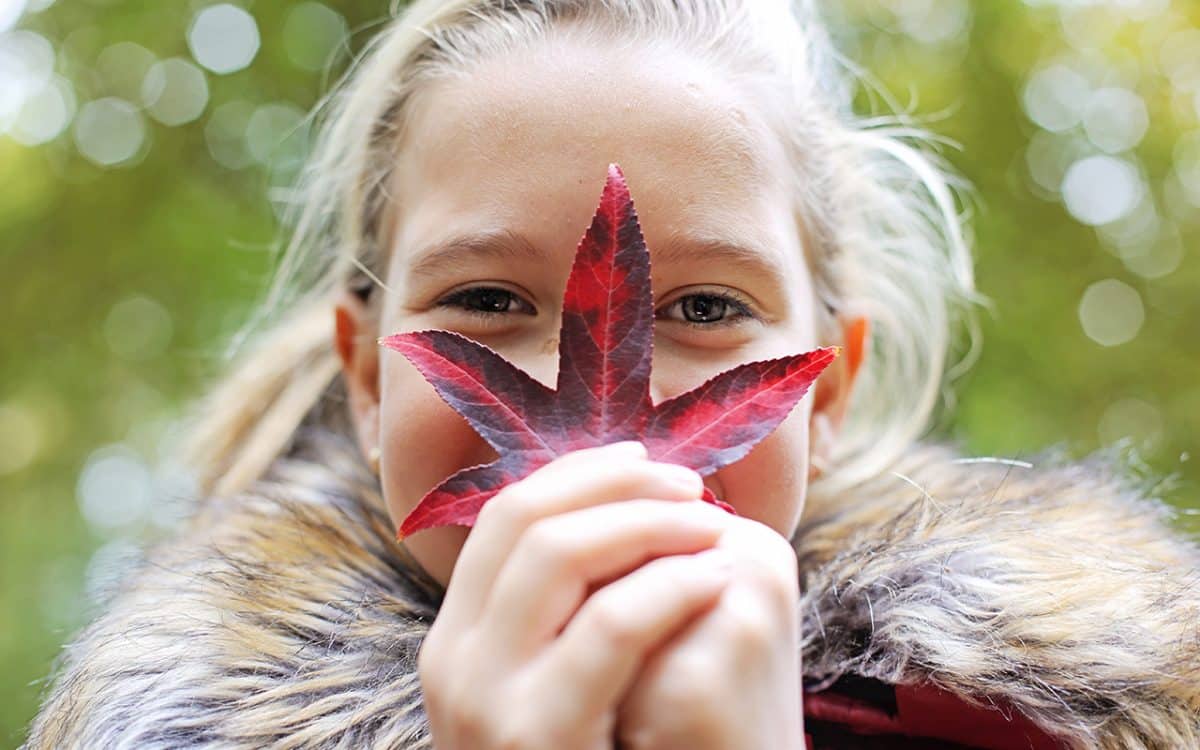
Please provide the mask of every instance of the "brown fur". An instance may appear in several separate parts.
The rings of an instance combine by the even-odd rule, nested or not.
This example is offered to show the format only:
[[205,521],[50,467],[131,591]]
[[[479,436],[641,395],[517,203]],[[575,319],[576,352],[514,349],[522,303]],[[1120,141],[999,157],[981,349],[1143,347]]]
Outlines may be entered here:
[[[812,497],[795,540],[802,572],[805,682],[819,686],[850,673],[897,683],[931,681],[973,701],[1006,700],[1045,728],[1065,733],[1078,748],[1200,748],[1200,550],[1167,525],[1170,511],[1102,455],[1074,463],[1041,456],[1033,468],[958,460],[948,447],[919,446],[893,474],[834,501]],[[441,587],[415,570],[396,544],[376,483],[347,442],[329,431],[308,430],[291,458],[281,459],[253,492],[205,504],[178,538],[155,547],[102,614],[66,647],[26,748],[123,747],[430,748],[415,665],[422,637],[437,611]]]

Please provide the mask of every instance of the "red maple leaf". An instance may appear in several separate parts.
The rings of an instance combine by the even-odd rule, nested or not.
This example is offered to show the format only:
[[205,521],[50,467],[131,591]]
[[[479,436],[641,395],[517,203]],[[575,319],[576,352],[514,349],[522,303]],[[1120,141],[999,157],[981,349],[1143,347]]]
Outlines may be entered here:
[[[397,541],[422,529],[447,525],[472,526],[481,506],[503,487],[569,451],[626,440],[642,440],[651,459],[682,464],[705,476],[742,458],[786,417],[841,348],[830,347],[774,359],[750,362],[718,374],[691,391],[653,405],[649,396],[654,318],[650,278],[650,259],[623,173],[612,163],[598,208],[577,249],[564,298],[556,389],[549,389],[491,349],[459,334],[434,329],[379,337],[378,342],[403,354],[449,404],[501,455],[495,462],[459,470],[425,495],[398,528]],[[704,499],[735,512],[705,488]]]

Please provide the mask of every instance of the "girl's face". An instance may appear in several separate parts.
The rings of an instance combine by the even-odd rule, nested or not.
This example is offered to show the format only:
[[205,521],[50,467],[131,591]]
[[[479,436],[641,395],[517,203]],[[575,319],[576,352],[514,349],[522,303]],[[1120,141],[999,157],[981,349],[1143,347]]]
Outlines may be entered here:
[[[384,236],[392,255],[377,324],[349,292],[337,309],[337,343],[363,451],[379,446],[382,490],[396,526],[429,490],[458,469],[493,461],[497,455],[400,354],[376,345],[376,336],[429,328],[457,331],[487,345],[549,387],[555,386],[561,301],[577,244],[592,220],[610,161],[622,166],[650,253],[656,318],[651,393],[655,403],[692,389],[713,375],[744,362],[806,351],[818,346],[813,288],[791,202],[783,147],[751,102],[713,70],[682,54],[659,50],[630,55],[560,36],[536,48],[488,61],[464,78],[440,81],[418,94],[406,138],[399,148]],[[854,342],[784,422],[743,459],[705,478],[706,485],[738,511],[790,537],[800,518],[809,476],[810,426],[827,435],[839,420],[858,361]],[[431,575],[445,586],[469,530],[461,526],[421,530],[403,542]]]

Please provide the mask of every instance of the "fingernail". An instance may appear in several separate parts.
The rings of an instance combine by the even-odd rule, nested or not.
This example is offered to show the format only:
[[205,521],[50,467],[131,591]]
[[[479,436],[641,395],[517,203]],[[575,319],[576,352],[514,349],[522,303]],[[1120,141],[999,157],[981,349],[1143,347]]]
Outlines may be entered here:
[[605,448],[619,456],[636,456],[645,457],[648,451],[642,442],[635,440],[628,440],[610,444]]
[[662,476],[668,481],[698,496],[703,492],[703,481],[697,472],[689,468],[675,464],[664,463],[659,465]]

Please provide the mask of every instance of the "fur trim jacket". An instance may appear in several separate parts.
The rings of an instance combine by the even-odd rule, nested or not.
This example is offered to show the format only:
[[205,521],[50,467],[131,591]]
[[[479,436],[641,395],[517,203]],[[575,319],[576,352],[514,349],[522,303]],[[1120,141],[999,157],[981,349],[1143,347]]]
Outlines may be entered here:
[[[1169,525],[1171,511],[1103,455],[1072,463],[1045,455],[1030,466],[958,458],[948,446],[920,445],[886,477],[824,505],[810,500],[794,542],[800,563],[806,727],[810,747],[1200,748],[1200,549]],[[346,439],[314,427],[248,493],[202,502],[178,537],[153,547],[100,615],[65,647],[25,748],[431,748],[415,665],[422,638],[437,611],[442,591],[398,546],[375,479]]]

